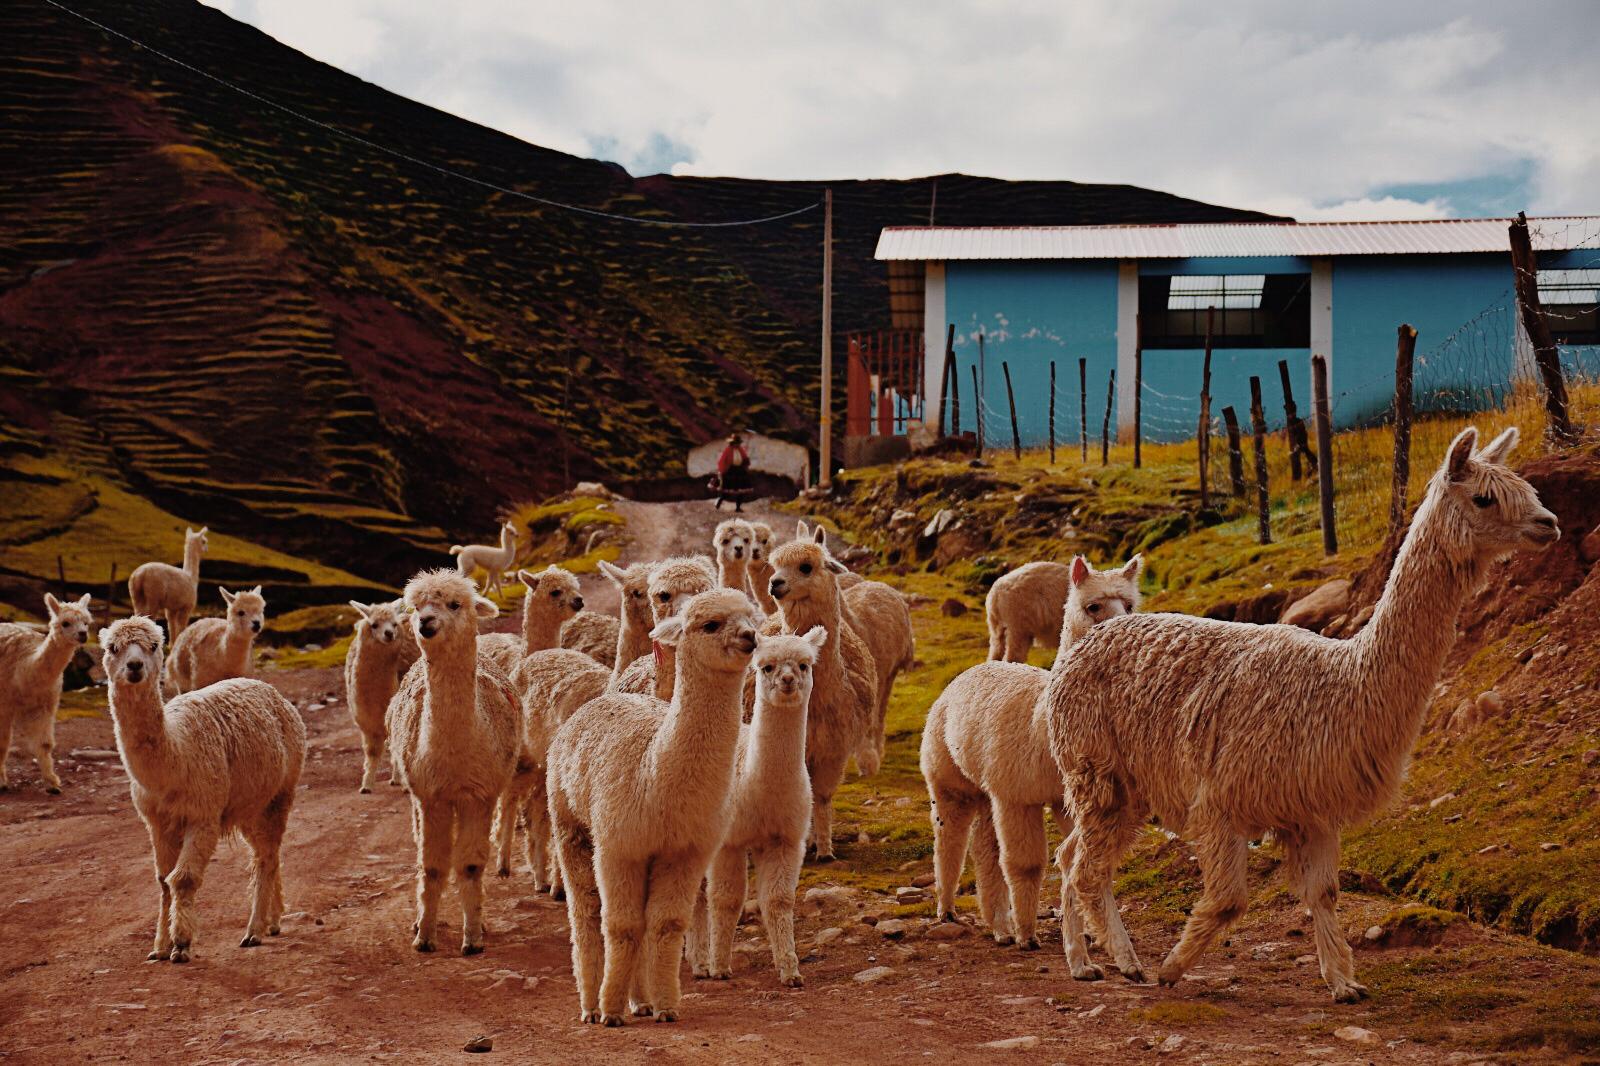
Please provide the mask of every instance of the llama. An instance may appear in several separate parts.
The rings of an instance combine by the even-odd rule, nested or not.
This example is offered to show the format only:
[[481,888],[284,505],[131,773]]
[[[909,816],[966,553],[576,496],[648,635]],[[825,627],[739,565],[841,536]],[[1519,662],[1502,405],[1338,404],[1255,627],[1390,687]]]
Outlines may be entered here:
[[197,605],[198,598],[200,562],[208,547],[208,527],[203,527],[198,531],[186,527],[182,569],[165,563],[151,562],[140,565],[130,574],[128,584],[133,613],[149,617],[165,616],[169,642],[174,641],[187,625]]
[[[710,560],[703,556],[687,556],[666,559],[655,564],[651,571],[647,587],[647,595],[655,625],[675,615],[688,600],[717,586],[717,577]],[[650,655],[642,655],[624,668],[619,657],[619,670],[611,686],[618,692],[655,695],[660,700],[671,700],[676,676],[674,646],[655,644]]]
[[769,559],[775,537],[771,526],[763,522],[750,522],[753,537],[750,552],[750,560],[748,572],[751,591],[763,613],[769,617],[778,613],[777,603],[771,596],[768,584],[773,574]]
[[484,634],[478,641],[479,654],[488,657],[509,679],[525,655],[559,646],[561,628],[583,608],[584,603],[576,576],[552,564],[539,574],[519,569],[515,575],[525,588],[522,611],[520,635],[504,633]]
[[722,979],[730,978],[733,940],[748,884],[747,861],[753,862],[761,914],[779,979],[790,988],[803,986],[794,941],[794,902],[809,830],[811,785],[805,767],[806,718],[814,665],[828,633],[817,626],[802,636],[759,637],[752,665],[758,690],[752,722],[741,731],[738,744],[730,826],[712,860],[703,909],[697,909],[695,931],[690,944],[691,963],[697,974]]
[[21,750],[33,756],[49,794],[60,794],[63,785],[53,766],[55,720],[62,690],[63,673],[80,647],[86,643],[92,622],[89,593],[74,601],[61,601],[48,592],[44,599],[48,614],[48,627],[45,633],[15,623],[0,623],[0,793],[10,788],[5,766],[12,739],[16,739]]
[[[387,744],[386,711],[402,678],[420,654],[412,630],[404,623],[404,600],[369,605],[353,600],[349,604],[360,614],[345,660],[346,699],[353,719],[362,736],[364,764],[359,792],[368,795],[376,785],[378,768]],[[391,775],[390,784],[398,787],[399,780]]]
[[479,566],[485,570],[486,576],[483,588],[485,593],[497,593],[501,591],[504,572],[513,567],[517,545],[517,532],[514,524],[508,521],[501,525],[499,545],[452,545],[449,551],[456,559],[458,572],[469,579]]
[[1062,608],[1071,590],[1069,566],[1049,560],[1028,563],[1002,576],[994,582],[984,602],[989,638],[988,658],[995,661],[1026,662],[1030,648],[1036,643],[1057,650]]
[[713,537],[713,547],[717,566],[719,586],[734,589],[748,593],[750,554],[754,533],[750,525],[742,519],[728,519],[717,525]]
[[578,651],[591,657],[599,664],[609,669],[615,665],[620,623],[618,618],[598,611],[582,610],[562,626],[559,638],[559,647]]
[[1285,847],[1285,870],[1312,915],[1320,970],[1336,1001],[1351,1002],[1365,995],[1337,918],[1339,830],[1380,810],[1398,791],[1437,676],[1454,640],[1458,608],[1483,582],[1491,563],[1519,549],[1542,549],[1560,536],[1556,521],[1529,484],[1503,465],[1518,436],[1513,427],[1476,452],[1477,432],[1470,426],[1455,438],[1418,507],[1369,624],[1347,641],[1280,624],[1261,626],[1168,614],[1134,615],[1095,628],[1080,641],[1046,687],[1050,742],[1078,825],[1056,856],[1079,900],[1084,901],[1089,928],[1111,951],[1124,975],[1142,980],[1142,968],[1116,917],[1111,882],[1116,863],[1152,811],[1172,830],[1195,840],[1205,891],[1158,974],[1162,984],[1175,985],[1198,957],[1242,915],[1247,902],[1247,840],[1271,829]]
[[136,616],[116,622],[99,632],[116,740],[128,778],[132,802],[150,834],[161,898],[150,960],[184,963],[190,960],[196,929],[195,898],[220,837],[237,829],[252,851],[252,907],[241,948],[259,946],[263,936],[278,936],[284,905],[280,865],[281,845],[306,755],[305,727],[295,707],[272,686],[254,679],[227,679],[199,691],[175,697],[163,707],[159,685],[162,668],[162,633],[149,618]]
[[632,998],[634,1014],[675,1022],[681,998],[679,975],[685,933],[707,864],[729,824],[735,755],[741,728],[742,680],[756,646],[760,617],[746,594],[720,589],[699,595],[652,631],[653,640],[676,647],[677,681],[671,703],[638,694],[610,693],[585,705],[558,730],[549,750],[549,806],[567,899],[581,1020],[624,1025],[625,999]]
[[462,954],[471,955],[483,951],[482,873],[489,856],[491,820],[498,800],[509,786],[520,754],[520,711],[509,681],[493,664],[477,655],[478,621],[498,614],[494,603],[478,595],[470,579],[445,569],[418,573],[406,586],[404,595],[422,657],[407,673],[387,712],[394,770],[412,796],[414,833],[418,847],[418,910],[413,947],[421,953],[435,950],[438,901],[453,858],[463,915]]
[[[1050,753],[1044,692],[1051,672],[1021,663],[991,661],[969,668],[948,685],[929,710],[921,747],[921,768],[932,800],[938,916],[954,921],[954,899],[971,830],[981,915],[999,944],[1019,943],[1024,950],[1037,950],[1036,911],[1047,854],[1042,809],[1050,807],[1064,833],[1071,828],[1062,806],[1063,782]],[[1137,610],[1142,557],[1136,556],[1121,568],[1097,571],[1080,555],[1068,566],[1070,590],[1063,607],[1059,646],[1068,650],[1091,626]],[[1076,978],[1097,977],[1075,925],[1077,909],[1062,906],[1068,928],[1064,938],[1069,967]]]
[[252,670],[253,643],[262,628],[266,603],[259,585],[252,590],[235,594],[224,588],[219,590],[227,609],[226,618],[203,618],[184,628],[172,642],[167,668],[167,681],[175,694],[192,691],[226,678],[248,677]]
[[843,568],[818,543],[798,540],[778,547],[770,557],[774,572],[768,586],[780,609],[780,615],[766,620],[762,629],[769,635],[805,633],[821,625],[829,637],[818,654],[807,721],[806,764],[812,787],[811,845],[819,862],[833,861],[831,800],[843,778],[845,766],[872,722],[878,683],[870,651],[853,629],[845,624],[836,570]]

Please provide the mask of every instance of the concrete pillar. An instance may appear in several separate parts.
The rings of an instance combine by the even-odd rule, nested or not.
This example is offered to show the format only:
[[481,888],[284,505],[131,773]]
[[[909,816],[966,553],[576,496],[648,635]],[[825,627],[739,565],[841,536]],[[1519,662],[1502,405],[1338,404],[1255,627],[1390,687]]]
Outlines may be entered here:
[[1325,355],[1327,362],[1330,395],[1334,391],[1337,378],[1337,367],[1333,345],[1333,261],[1327,257],[1312,260],[1310,284],[1310,353]]
[[944,262],[926,262],[925,267],[925,300],[924,323],[925,367],[925,394],[927,405],[923,420],[930,426],[937,425],[939,396],[947,330],[946,291],[946,267]]
[[[1134,364],[1137,341],[1139,284],[1138,261],[1125,259],[1119,263],[1118,273],[1116,333],[1117,369],[1117,406],[1114,427],[1117,441],[1131,442],[1133,437],[1132,417],[1135,380]],[[1104,385],[1104,376],[1097,378],[1091,373],[1088,389],[1090,414],[1094,414],[1096,405],[1093,398]],[[1091,425],[1099,420],[1091,418]],[[1076,374],[1075,359],[1072,367]]]

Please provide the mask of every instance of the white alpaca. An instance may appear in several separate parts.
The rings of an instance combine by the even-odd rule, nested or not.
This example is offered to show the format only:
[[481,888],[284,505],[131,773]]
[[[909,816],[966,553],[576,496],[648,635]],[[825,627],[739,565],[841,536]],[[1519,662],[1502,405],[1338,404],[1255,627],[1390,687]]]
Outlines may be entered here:
[[[404,600],[370,605],[353,600],[349,603],[360,614],[345,660],[346,699],[353,719],[362,736],[364,761],[360,792],[369,794],[376,785],[378,768],[387,744],[386,716],[389,703],[398,688],[401,679],[420,655],[413,632],[403,619]],[[390,785],[399,786],[399,780],[391,776]]]
[[485,592],[499,592],[502,587],[503,575],[514,564],[517,545],[517,532],[513,523],[506,522],[501,525],[499,545],[453,545],[450,549],[450,554],[456,556],[457,569],[462,576],[471,577],[476,569],[481,567],[487,572],[483,588]]
[[986,620],[990,639],[988,658],[995,661],[1026,662],[1030,648],[1035,643],[1054,649],[1059,648],[1061,610],[1072,588],[1067,564],[1050,561],[1039,561],[1026,564],[996,579],[985,600]]
[[701,594],[654,630],[653,639],[677,647],[675,695],[670,703],[647,696],[610,693],[583,706],[556,734],[549,751],[549,805],[567,898],[581,1020],[621,1026],[631,990],[637,1014],[654,1013],[658,1021],[675,1021],[680,1003],[679,973],[685,933],[710,856],[726,833],[740,724],[742,680],[756,644],[757,611],[746,595],[726,589]]
[[497,633],[481,635],[478,642],[478,653],[487,657],[509,678],[526,655],[559,646],[562,627],[583,609],[584,602],[576,576],[552,564],[540,573],[518,569],[516,576],[524,587],[520,634]]
[[77,650],[87,642],[92,619],[89,611],[90,595],[85,593],[78,601],[61,602],[48,592],[44,597],[50,622],[44,634],[30,627],[0,622],[0,792],[9,788],[5,765],[13,738],[23,752],[33,755],[48,793],[60,794],[62,784],[53,766],[55,720],[62,690],[63,674]]
[[284,905],[280,863],[281,845],[305,758],[305,727],[295,707],[269,684],[251,679],[229,679],[163,704],[157,683],[162,671],[162,634],[153,621],[137,616],[116,622],[99,633],[117,744],[127,773],[132,802],[150,835],[161,896],[151,960],[189,961],[196,929],[194,899],[220,837],[237,829],[252,850],[252,908],[241,947],[259,946],[262,936],[277,935]]
[[[929,710],[921,747],[921,767],[931,798],[939,918],[954,921],[954,899],[971,831],[981,915],[999,944],[1019,943],[1025,950],[1037,949],[1036,912],[1047,854],[1042,810],[1051,808],[1064,833],[1071,827],[1062,806],[1063,781],[1050,753],[1047,706],[1041,699],[1051,672],[1021,663],[986,662],[966,670],[947,686]],[[1066,650],[1094,625],[1135,611],[1138,605],[1142,557],[1136,556],[1121,568],[1096,572],[1080,555],[1068,566],[1070,590],[1061,613],[1058,667],[1066,663]],[[1064,906],[1068,927],[1065,943],[1068,963],[1075,978],[1099,976],[1089,965],[1082,939],[1074,924],[1077,911]]]
[[754,522],[750,524],[753,536],[748,573],[751,591],[764,614],[770,616],[778,613],[777,602],[772,598],[768,585],[773,573],[770,561],[770,554],[775,544],[775,534],[769,524],[761,522]]
[[184,628],[172,642],[167,669],[167,685],[175,694],[192,691],[228,678],[250,676],[252,672],[253,644],[263,625],[266,602],[259,586],[236,595],[225,588],[219,590],[227,609],[225,618],[203,618]]
[[186,528],[182,569],[165,563],[151,562],[140,565],[130,575],[128,583],[133,613],[152,618],[165,615],[169,642],[175,640],[187,625],[197,605],[200,562],[208,547],[206,526],[198,531]]
[[756,703],[751,723],[741,730],[736,758],[731,822],[710,867],[703,909],[698,909],[689,951],[696,974],[723,979],[730,978],[733,941],[748,884],[747,862],[753,862],[760,910],[779,979],[791,988],[803,985],[794,943],[793,910],[811,816],[811,787],[805,764],[806,719],[816,658],[828,635],[818,626],[802,636],[766,636],[759,638],[752,665],[756,680]]
[[1474,454],[1477,432],[1469,427],[1455,439],[1419,506],[1370,623],[1350,640],[1330,639],[1287,625],[1251,625],[1169,614],[1136,615],[1096,627],[1080,641],[1046,688],[1050,740],[1078,826],[1057,854],[1079,899],[1084,900],[1092,933],[1109,947],[1123,973],[1140,980],[1143,970],[1116,917],[1110,882],[1121,855],[1152,811],[1170,829],[1195,841],[1205,889],[1159,975],[1164,984],[1176,984],[1203,951],[1242,915],[1247,902],[1247,840],[1271,829],[1285,846],[1287,875],[1312,913],[1320,971],[1338,1002],[1364,996],[1337,915],[1339,829],[1378,812],[1396,794],[1445,656],[1453,643],[1460,604],[1479,588],[1491,563],[1518,549],[1545,548],[1559,536],[1556,521],[1529,484],[1502,465],[1518,434],[1511,428]]
[[718,524],[713,535],[713,548],[717,566],[719,586],[749,592],[749,569],[754,532],[750,524],[742,519],[729,519]]
[[495,617],[498,608],[477,593],[469,579],[444,569],[417,574],[406,586],[405,597],[422,656],[405,677],[390,705],[387,717],[394,770],[412,796],[414,833],[418,847],[418,910],[413,947],[422,952],[434,951],[439,897],[453,860],[463,915],[462,954],[476,954],[484,948],[482,872],[489,856],[491,820],[498,800],[509,786],[520,752],[520,711],[508,679],[476,651],[478,620]]
[[[647,590],[652,616],[656,625],[677,613],[690,599],[717,586],[717,576],[710,560],[703,556],[687,556],[666,559],[656,563],[651,569]],[[618,692],[655,695],[658,699],[671,700],[676,676],[674,646],[658,644],[651,649],[651,654],[642,655],[624,667],[619,657],[617,674],[611,687]]]

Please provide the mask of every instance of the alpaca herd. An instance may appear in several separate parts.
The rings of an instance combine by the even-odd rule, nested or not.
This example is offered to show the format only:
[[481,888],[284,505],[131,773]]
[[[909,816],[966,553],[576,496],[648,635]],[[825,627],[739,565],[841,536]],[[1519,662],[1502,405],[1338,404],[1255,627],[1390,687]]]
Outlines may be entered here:
[[[516,833],[535,888],[565,899],[582,1020],[620,1026],[629,1016],[677,1019],[683,961],[696,977],[726,978],[750,870],[778,981],[803,986],[794,936],[795,895],[803,861],[833,860],[832,802],[851,762],[866,776],[882,766],[890,691],[915,654],[908,603],[894,588],[850,574],[806,523],[784,544],[768,526],[735,517],[715,527],[709,554],[599,568],[620,595],[617,617],[586,610],[576,577],[558,567],[514,572],[524,591],[519,632],[479,635],[498,610],[471,578],[480,566],[490,593],[514,565],[516,527],[503,525],[500,546],[453,547],[458,566],[414,575],[398,601],[361,604],[345,663],[348,705],[362,738],[361,793],[375,789],[387,751],[391,783],[407,790],[417,851],[415,950],[436,949],[441,893],[452,876],[459,892],[463,954],[484,950],[484,871],[513,874]],[[1346,641],[1291,627],[1138,612],[1143,559],[1099,571],[1084,560],[1029,564],[996,581],[988,597],[989,659],[954,678],[928,709],[920,762],[931,803],[938,921],[954,921],[957,886],[970,850],[980,918],[997,943],[1039,948],[1036,915],[1047,862],[1046,810],[1059,826],[1063,949],[1073,978],[1098,980],[1089,935],[1128,980],[1144,981],[1144,969],[1119,915],[1111,884],[1121,857],[1150,816],[1194,842],[1205,889],[1157,976],[1173,985],[1245,912],[1248,841],[1270,831],[1283,844],[1290,881],[1311,913],[1320,973],[1339,1002],[1365,995],[1336,916],[1339,832],[1394,798],[1453,635],[1457,612],[1499,557],[1553,543],[1560,531],[1533,489],[1504,465],[1517,434],[1510,429],[1479,450],[1471,428],[1458,435],[1428,487],[1368,625]],[[151,959],[188,960],[195,937],[194,898],[219,837],[237,830],[253,852],[251,910],[242,947],[276,934],[284,905],[278,857],[307,747],[300,715],[273,687],[247,676],[266,605],[259,589],[223,594],[226,616],[193,622],[206,529],[187,534],[183,567],[146,563],[129,580],[137,614],[99,632],[115,731],[136,809],[149,830],[161,898]],[[49,791],[60,791],[50,758],[63,669],[89,635],[88,602],[47,598],[48,630],[0,624],[0,790],[10,740],[35,758]],[[1058,649],[1049,670],[1025,662],[1034,642]],[[169,654],[153,615],[168,621]]]

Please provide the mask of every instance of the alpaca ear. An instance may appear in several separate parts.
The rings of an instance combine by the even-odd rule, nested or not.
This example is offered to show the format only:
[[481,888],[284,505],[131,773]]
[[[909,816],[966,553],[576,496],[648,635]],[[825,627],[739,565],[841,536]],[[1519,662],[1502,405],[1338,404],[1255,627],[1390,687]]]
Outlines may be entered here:
[[62,605],[60,601],[52,594],[47,592],[44,598],[45,604],[50,617],[55,618],[58,614]]
[[809,539],[811,535],[811,531],[806,522],[802,519],[797,521],[796,539],[803,541]]
[[1143,559],[1142,554],[1135,554],[1121,569],[1121,574],[1126,578],[1137,580],[1141,574],[1143,569]]
[[1504,465],[1506,459],[1519,440],[1520,433],[1517,427],[1513,425],[1505,430],[1495,438],[1478,453],[1478,458],[1482,461],[1499,465]]
[[820,545],[825,544],[826,538],[826,531],[822,526],[818,525],[813,531],[812,538],[814,542]]
[[1091,575],[1093,571],[1085,558],[1081,555],[1075,555],[1070,566],[1069,577],[1071,585],[1075,588],[1081,586]]
[[824,647],[828,636],[827,629],[823,626],[819,625],[813,627],[804,634],[802,639],[819,651]]
[[231,606],[238,595],[231,592],[225,588],[219,588],[220,595],[226,605]]
[[262,594],[262,589],[263,587],[260,583],[251,590],[254,595],[261,596]]
[[97,634],[96,642],[103,650],[106,646],[110,636],[110,632],[109,628],[100,628]]
[[682,617],[674,615],[664,619],[653,628],[650,634],[652,640],[669,646],[676,645],[682,639],[684,631],[684,621]]
[[835,574],[841,575],[849,572],[848,568],[841,562],[830,555],[825,555],[824,560],[824,568]]
[[198,535],[204,537],[208,532],[208,527],[204,526],[198,531]]
[[1452,442],[1447,452],[1445,468],[1451,481],[1460,481],[1465,477],[1478,437],[1478,432],[1474,426],[1468,426],[1460,432]]
[[81,608],[88,609],[91,601],[91,594],[86,593],[77,601],[77,605]]
[[622,585],[625,579],[625,575],[624,571],[606,560],[601,560],[598,564],[598,568],[607,579],[618,585]]
[[375,609],[374,606],[367,605],[353,599],[348,601],[350,606],[356,610],[363,618],[370,620],[372,611]]
[[473,597],[473,607],[475,615],[482,620],[493,619],[499,615],[499,608],[494,602],[476,593]]
[[186,538],[196,535],[196,531],[191,527],[186,527]]
[[518,569],[516,572],[516,577],[524,586],[530,590],[536,590],[539,582],[539,575],[533,573],[525,569]]

